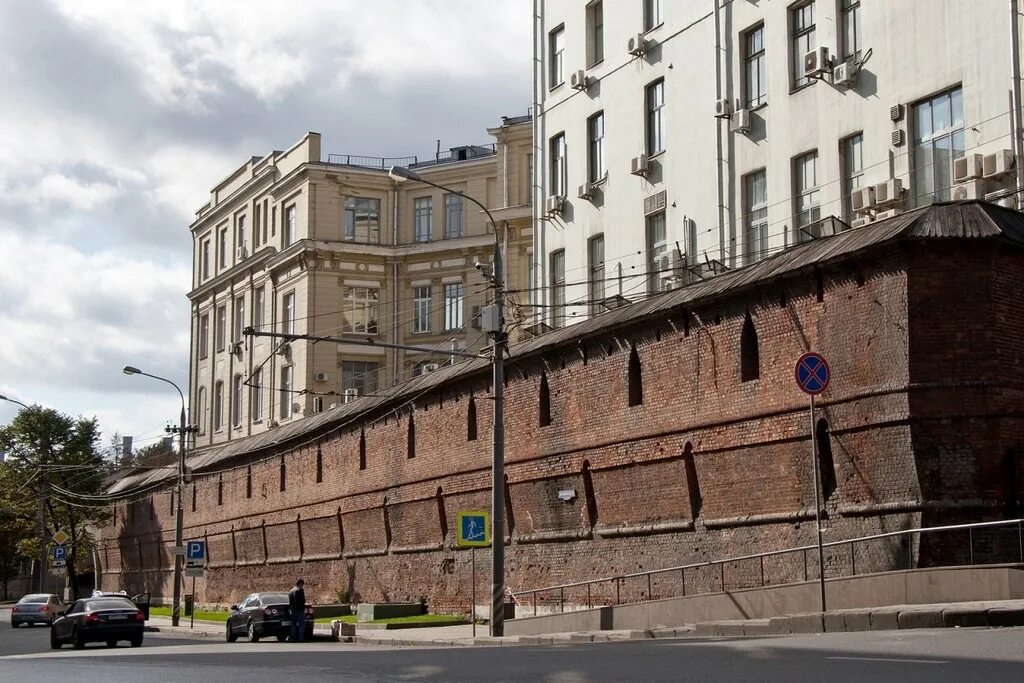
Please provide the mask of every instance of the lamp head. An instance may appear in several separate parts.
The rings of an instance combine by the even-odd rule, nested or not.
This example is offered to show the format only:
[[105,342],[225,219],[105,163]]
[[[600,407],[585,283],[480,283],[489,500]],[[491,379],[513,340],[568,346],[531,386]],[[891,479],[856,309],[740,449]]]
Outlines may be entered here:
[[142,371],[132,366],[125,366],[123,369],[123,373],[126,375],[131,375],[140,374]]
[[399,166],[393,166],[389,169],[388,176],[394,181],[400,183],[409,180],[417,181],[420,180],[420,176],[407,168]]

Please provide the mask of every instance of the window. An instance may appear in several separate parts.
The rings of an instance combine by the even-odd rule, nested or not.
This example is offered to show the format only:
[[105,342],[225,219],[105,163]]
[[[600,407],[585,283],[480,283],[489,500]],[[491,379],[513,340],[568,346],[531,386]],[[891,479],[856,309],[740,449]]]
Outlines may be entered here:
[[246,236],[246,216],[238,216],[237,223],[237,235],[236,246],[239,248],[243,248],[247,245]]
[[646,109],[647,113],[646,128],[647,154],[651,156],[664,151],[664,80],[659,80],[646,87]]
[[380,291],[378,287],[355,287],[345,286],[343,292],[343,312],[342,316],[343,332],[353,333],[378,334],[378,310]]
[[840,0],[840,26],[841,54],[844,61],[850,58],[860,59],[861,27],[860,0]]
[[429,242],[432,235],[432,197],[422,197],[414,199],[414,238],[416,242]]
[[803,241],[807,234],[800,229],[810,226],[820,220],[820,193],[818,187],[817,164],[817,151],[812,151],[795,158],[793,172],[794,172],[796,203],[796,222],[797,232],[795,242]]
[[211,256],[210,252],[211,246],[210,239],[208,238],[202,241],[201,252],[201,269],[202,279],[205,280],[209,278],[211,274]]
[[215,384],[214,395],[214,404],[213,408],[214,416],[214,430],[219,431],[223,428],[223,405],[224,397],[223,382],[218,380]]
[[232,396],[232,411],[231,418],[233,427],[240,428],[242,423],[243,387],[243,380],[241,374],[236,374],[233,381]]
[[413,333],[425,333],[430,331],[431,327],[431,286],[418,286],[413,288],[413,302],[414,310]]
[[957,88],[917,104],[914,108],[913,155],[913,180],[916,205],[925,205],[937,201],[948,201],[951,197],[951,188],[953,184],[953,160],[964,155],[965,149],[963,103],[962,89]]
[[630,407],[643,404],[643,392],[642,385],[641,364],[635,344],[631,349],[628,362],[627,381],[628,404]]
[[858,133],[842,140],[840,144],[840,153],[842,166],[841,181],[843,221],[850,223],[854,217],[852,208],[851,197],[853,191],[861,187],[863,183],[863,133]]
[[603,112],[599,112],[589,118],[587,123],[588,141],[588,174],[590,182],[598,182],[604,179],[606,172],[604,158],[604,117]]
[[365,470],[367,466],[366,444],[365,435],[365,431],[361,429],[359,443],[359,470]]
[[477,414],[475,400],[473,396],[471,395],[468,402],[467,413],[467,441],[477,441]]
[[287,247],[294,243],[296,239],[296,209],[295,204],[284,208],[284,223],[282,232],[283,246]]
[[275,234],[277,223],[277,207],[273,206],[271,209],[271,215],[270,232],[271,236],[274,236]]
[[322,451],[320,446],[318,446],[316,452],[316,483],[321,483],[323,480],[323,468]]
[[590,314],[595,315],[603,310],[600,302],[605,299],[605,274],[604,251],[604,238],[602,234],[590,239],[588,243],[589,280],[588,287],[588,296],[590,307]]
[[198,423],[198,434],[205,434],[207,422],[207,406],[206,387],[200,387],[198,391],[197,403],[198,403],[197,415]]
[[644,30],[649,31],[663,23],[662,14],[662,0],[644,0]]
[[281,455],[279,463],[279,488],[280,492],[286,492],[286,464],[284,455]]
[[292,417],[292,398],[293,370],[293,366],[286,366],[281,368],[280,403],[280,418],[287,419]]
[[527,155],[526,165],[527,177],[528,177],[526,189],[526,204],[532,206],[533,202],[534,184],[534,168],[533,161],[534,155],[531,153]]
[[444,328],[446,331],[457,330],[463,326],[463,287],[462,283],[449,283],[444,285]]
[[550,391],[546,373],[542,371],[540,379],[538,410],[539,426],[544,427],[549,426],[552,421],[551,414]]
[[[254,207],[253,239],[254,249],[259,247],[261,243],[261,220],[263,219],[262,206],[258,201]],[[267,236],[263,234],[262,238],[264,242]]]
[[665,212],[661,211],[648,216],[646,220],[646,230],[648,285],[648,292],[652,294],[669,290],[670,263],[668,259],[669,255],[666,234]]
[[252,498],[252,470],[251,465],[248,464],[246,474],[246,482],[245,486],[246,494],[246,498]]
[[208,356],[209,340],[209,314],[203,314],[200,319],[198,344],[199,348],[199,358],[204,359]]
[[226,306],[222,305],[217,307],[216,312],[217,320],[216,318],[215,340],[216,350],[219,352],[225,350],[226,338],[226,316],[227,318]]
[[564,326],[565,322],[565,250],[558,250],[551,253],[550,258],[551,290],[551,326],[556,328]]
[[217,489],[217,505],[220,506],[223,504],[223,476],[218,474]]
[[410,412],[407,428],[407,459],[411,459],[415,458],[415,428],[414,415]]
[[565,136],[563,132],[552,137],[549,143],[550,159],[550,194],[556,196],[565,197],[567,184],[567,170],[566,147]]
[[265,305],[264,300],[265,291],[263,285],[254,290],[253,297],[253,326],[258,330],[264,325],[264,309]]
[[803,55],[817,48],[815,32],[814,5],[813,1],[804,5],[790,9],[792,41],[793,87],[798,88],[808,85],[816,80],[804,76]]
[[587,66],[590,67],[602,61],[604,56],[603,39],[603,2],[598,0],[591,3],[587,8],[587,15],[586,19],[587,25]]
[[378,387],[379,363],[366,361],[342,361],[341,369],[342,379],[342,391],[356,390],[360,396],[376,393]]
[[367,198],[348,197],[345,204],[345,240],[377,244],[380,242],[380,200]]
[[764,41],[764,28],[763,24],[746,32],[744,36],[744,78],[745,108],[752,109],[767,103],[767,66]]
[[219,252],[218,261],[220,269],[225,269],[227,266],[228,238],[228,231],[227,227],[220,228],[219,237]]
[[744,252],[745,262],[749,264],[758,261],[767,254],[768,244],[767,195],[766,170],[760,170],[743,177],[744,219]]
[[564,44],[564,26],[560,26],[549,33],[549,87],[553,88],[563,83],[564,79],[563,68]]
[[444,195],[445,215],[444,227],[446,239],[458,238],[463,236],[463,198],[457,194],[448,193]]
[[243,338],[243,332],[245,325],[245,300],[244,295],[235,298],[234,305],[234,327],[232,340],[239,343]]
[[284,295],[282,299],[282,308],[281,325],[282,333],[287,334],[295,334],[295,293],[291,292]]
[[250,385],[250,409],[251,419],[254,424],[262,421],[262,368],[256,368],[252,374]]
[[835,491],[837,487],[834,458],[832,450],[830,432],[827,420],[819,419],[815,426],[815,431],[818,467],[823,498],[827,500]]
[[759,349],[757,332],[749,312],[747,312],[741,331],[740,348],[740,375],[741,383],[759,379]]

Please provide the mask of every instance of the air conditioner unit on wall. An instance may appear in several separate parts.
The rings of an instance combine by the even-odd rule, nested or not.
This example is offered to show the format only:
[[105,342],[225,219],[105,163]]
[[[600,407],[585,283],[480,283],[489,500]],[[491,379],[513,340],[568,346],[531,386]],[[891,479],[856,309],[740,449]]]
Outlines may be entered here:
[[838,64],[832,69],[832,82],[835,87],[851,87],[855,84],[857,75],[859,68],[855,60],[851,58]]
[[891,132],[891,146],[898,147],[903,145],[905,140],[904,137],[904,131],[901,129],[896,129]]
[[859,228],[869,224],[874,221],[874,217],[868,214],[853,220],[851,224],[851,228]]
[[854,212],[861,213],[868,211],[875,205],[874,186],[870,186],[854,189],[851,194],[851,207]]
[[428,363],[421,366],[421,374],[426,374],[431,373],[439,369],[440,365],[436,363]]
[[884,211],[880,211],[875,214],[874,219],[876,222],[890,218],[900,214],[901,210],[898,208],[894,207]]
[[803,56],[803,76],[809,78],[815,78],[829,71],[830,67],[829,51],[827,47],[819,47],[814,50],[806,52]]
[[751,128],[751,113],[749,109],[738,109],[731,117],[731,123],[730,130],[734,133],[746,134],[750,132]]
[[874,192],[875,204],[880,207],[902,202],[903,194],[902,180],[898,178],[894,178],[875,185]]
[[578,69],[571,74],[570,81],[570,85],[573,89],[584,90],[589,86],[589,80],[583,69]]
[[997,178],[1010,172],[1015,166],[1014,154],[1011,150],[1003,149],[983,157],[983,176],[987,179]]
[[643,33],[639,33],[629,38],[627,45],[627,50],[630,55],[637,56],[642,56],[646,51],[648,45]]
[[641,154],[631,159],[631,174],[641,176],[645,176],[649,170],[649,164],[647,154]]
[[987,182],[982,179],[973,179],[954,186],[952,193],[952,201],[979,200],[985,198],[987,186]]
[[583,184],[578,187],[578,196],[580,199],[584,199],[588,200],[593,198],[594,189],[594,185],[588,182]]
[[996,192],[992,192],[985,195],[985,200],[1003,207],[1016,210],[1018,206],[1017,198],[1012,189],[1007,190],[1001,190]]
[[954,182],[958,183],[962,183],[968,180],[982,177],[983,173],[983,157],[979,154],[968,154],[954,160],[953,165],[953,170]]
[[730,98],[717,99],[715,105],[715,118],[730,118],[732,111],[732,104]]
[[314,381],[319,382],[326,382],[328,379],[328,374],[323,372],[318,372],[314,374]]
[[244,260],[248,256],[248,252],[247,248],[244,244],[237,247],[236,252],[236,257],[238,261]]
[[550,215],[562,213],[563,203],[563,198],[558,195],[552,195],[547,198],[545,207],[546,209],[546,213]]

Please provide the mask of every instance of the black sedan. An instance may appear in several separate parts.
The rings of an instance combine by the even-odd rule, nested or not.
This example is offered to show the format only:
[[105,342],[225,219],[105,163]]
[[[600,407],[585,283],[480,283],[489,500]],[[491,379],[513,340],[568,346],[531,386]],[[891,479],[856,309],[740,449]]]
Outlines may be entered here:
[[[278,641],[283,642],[288,639],[291,628],[291,618],[289,604],[289,597],[287,593],[252,593],[245,598],[240,605],[233,605],[226,623],[226,642],[235,642],[240,636],[244,636],[251,642],[257,642],[263,637],[276,637]],[[306,624],[304,640],[311,640],[313,632],[313,609],[308,603],[305,607]]]
[[131,601],[123,597],[101,597],[77,600],[67,609],[65,614],[54,621],[51,627],[50,638],[52,649],[60,649],[64,643],[71,643],[75,649],[81,649],[89,642],[105,642],[108,647],[115,647],[118,641],[128,640],[133,648],[143,644],[144,614]]
[[37,623],[50,625],[64,610],[64,605],[55,594],[31,594],[23,597],[11,608],[11,625],[16,628],[22,624],[33,625]]

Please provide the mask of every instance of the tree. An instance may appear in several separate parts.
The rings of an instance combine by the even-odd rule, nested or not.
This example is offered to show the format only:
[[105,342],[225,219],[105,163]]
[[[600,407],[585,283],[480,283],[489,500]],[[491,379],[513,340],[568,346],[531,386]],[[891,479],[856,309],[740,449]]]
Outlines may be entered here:
[[31,559],[31,546],[35,533],[34,521],[37,508],[16,490],[19,485],[9,462],[0,462],[0,598],[8,598],[8,585],[10,580],[18,575],[23,560]]
[[166,439],[160,439],[160,440],[137,450],[134,456],[134,466],[158,467],[176,463],[177,456],[170,440]]
[[[46,521],[45,534],[50,537],[58,528],[68,534],[66,570],[74,597],[79,598],[77,580],[80,568],[96,544],[92,530],[105,524],[109,518],[109,499],[103,493],[103,483],[108,467],[98,449],[99,431],[96,419],[72,418],[51,409],[34,406],[20,411],[10,424],[0,429],[0,449],[8,453],[7,463],[14,485],[5,488],[13,498],[12,509],[23,511],[37,506],[40,499],[44,500]],[[27,538],[20,543],[24,548],[28,543]]]

